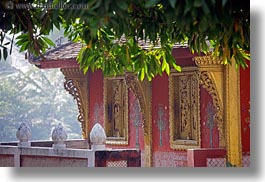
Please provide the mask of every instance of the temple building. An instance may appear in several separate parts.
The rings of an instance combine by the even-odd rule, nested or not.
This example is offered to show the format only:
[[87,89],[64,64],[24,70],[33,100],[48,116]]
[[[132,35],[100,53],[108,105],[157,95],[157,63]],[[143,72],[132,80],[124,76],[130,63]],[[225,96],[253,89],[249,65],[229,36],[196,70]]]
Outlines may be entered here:
[[[135,73],[127,73],[113,77],[105,77],[101,70],[89,71],[85,74],[80,69],[76,59],[82,45],[78,43],[67,43],[47,52],[44,59],[34,59],[29,61],[41,69],[48,69],[59,68],[65,77],[64,88],[75,98],[79,112],[78,119],[82,127],[82,136],[90,144],[89,135],[93,126],[97,123],[102,125],[106,133],[106,145],[110,148],[124,148],[128,149],[135,148],[141,150],[141,167],[183,167],[192,166],[189,156],[195,156],[198,150],[201,157],[207,155],[216,156],[213,162],[225,160],[226,164],[233,164],[239,167],[244,166],[250,166],[250,66],[246,69],[236,69],[235,65],[221,65],[221,60],[215,59],[211,56],[203,56],[192,54],[186,46],[175,46],[172,51],[176,61],[182,68],[182,72],[178,72],[172,69],[169,75],[165,74],[154,77],[151,82],[147,80],[139,81]],[[222,157],[218,156],[220,151],[223,151]]]

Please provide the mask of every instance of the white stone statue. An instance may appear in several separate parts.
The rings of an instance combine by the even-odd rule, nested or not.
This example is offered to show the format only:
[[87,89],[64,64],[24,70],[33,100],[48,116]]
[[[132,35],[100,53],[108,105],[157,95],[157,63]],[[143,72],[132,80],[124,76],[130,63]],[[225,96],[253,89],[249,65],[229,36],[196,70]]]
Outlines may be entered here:
[[90,133],[90,140],[92,144],[92,150],[100,150],[105,149],[106,138],[106,134],[102,126],[98,123],[96,123],[93,127]]
[[19,127],[16,133],[16,136],[19,141],[18,146],[21,147],[30,147],[31,145],[29,141],[29,140],[31,137],[31,130],[28,125],[24,122],[22,122]]
[[53,148],[60,149],[66,148],[66,146],[64,142],[66,141],[68,136],[65,130],[64,129],[63,125],[60,123],[53,129],[52,134],[52,140],[54,141]]

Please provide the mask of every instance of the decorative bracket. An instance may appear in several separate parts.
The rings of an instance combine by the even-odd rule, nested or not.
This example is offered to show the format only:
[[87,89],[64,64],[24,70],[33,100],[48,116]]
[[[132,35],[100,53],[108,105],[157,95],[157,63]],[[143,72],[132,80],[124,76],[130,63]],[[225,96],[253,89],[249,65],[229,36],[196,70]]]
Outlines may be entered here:
[[78,119],[78,120],[81,124],[82,128],[82,134],[83,138],[88,138],[89,114],[89,84],[87,75],[84,75],[82,71],[78,68],[62,68],[61,71],[64,75],[66,80],[64,83],[65,90],[69,92],[74,98],[76,100],[79,112]]

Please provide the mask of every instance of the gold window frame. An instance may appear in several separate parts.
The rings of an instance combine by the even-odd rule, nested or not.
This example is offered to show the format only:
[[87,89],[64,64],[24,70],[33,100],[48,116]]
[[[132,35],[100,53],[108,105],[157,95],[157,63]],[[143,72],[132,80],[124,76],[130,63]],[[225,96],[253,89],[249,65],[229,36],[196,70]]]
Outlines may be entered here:
[[[106,144],[113,145],[128,145],[128,103],[129,102],[128,97],[128,88],[126,84],[125,77],[126,76],[118,76],[114,77],[105,77],[104,80],[104,122],[105,130],[107,135]],[[107,125],[108,119],[108,100],[109,94],[108,89],[110,84],[111,85],[113,82],[118,80],[123,80],[125,89],[122,91],[125,91],[124,95],[123,93],[124,98],[123,98],[125,102],[122,108],[123,109],[124,129],[124,135],[125,136],[121,137],[108,136],[108,123]]]
[[[169,114],[170,136],[170,148],[177,150],[184,150],[194,148],[200,148],[200,119],[199,84],[199,73],[197,68],[183,68],[181,72],[172,71],[169,77]],[[188,112],[184,113],[185,111],[182,106],[179,105],[182,103],[186,103],[180,101],[181,96],[176,96],[176,94],[180,94],[181,89],[179,83],[175,84],[175,79],[180,79],[180,77],[192,77],[194,81],[190,81],[190,90],[187,95],[187,99],[189,100],[189,107]],[[193,118],[193,123],[190,119],[189,126],[191,127],[188,134],[193,139],[184,139],[178,136],[180,132],[181,122],[181,117],[186,114],[190,114],[190,118]]]

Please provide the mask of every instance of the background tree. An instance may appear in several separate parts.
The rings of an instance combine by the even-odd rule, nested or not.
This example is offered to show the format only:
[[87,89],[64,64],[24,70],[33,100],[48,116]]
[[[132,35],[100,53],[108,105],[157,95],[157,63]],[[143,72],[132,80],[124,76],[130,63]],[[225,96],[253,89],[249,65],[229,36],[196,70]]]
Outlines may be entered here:
[[[19,0],[15,1],[7,0],[1,2],[0,10],[1,40],[1,56],[6,57],[8,53],[6,47],[13,44],[8,42],[4,42],[3,38],[7,32],[18,35],[15,40],[13,38],[10,42],[15,41],[22,51],[28,50],[32,55],[43,57],[47,48],[55,45],[52,41],[46,37],[55,25],[58,28],[63,27],[65,31],[65,35],[72,41],[80,41],[85,45],[78,56],[78,62],[85,73],[89,69],[102,69],[105,75],[113,75],[127,71],[134,72],[138,74],[141,81],[146,76],[150,80],[156,75],[165,71],[169,74],[171,67],[181,72],[181,68],[176,63],[171,53],[172,47],[176,44],[187,44],[190,49],[193,53],[206,54],[211,54],[222,59],[223,64],[228,64],[232,61],[236,61],[236,66],[247,67],[246,61],[250,59],[249,51],[250,39],[250,5],[248,1],[230,0],[138,0],[127,0],[123,1],[115,0],[70,0],[65,2],[57,0],[50,1],[46,0]],[[39,6],[51,3],[46,8]]]
[[74,100],[63,88],[62,80],[64,79],[62,73],[58,70],[47,70],[43,71],[31,65],[25,70],[20,70],[13,67],[7,62],[0,61],[0,124],[0,142],[7,141],[17,141],[15,133],[21,122],[27,122],[31,128],[32,132],[32,140],[49,140],[51,135],[52,128],[60,122],[65,126],[70,139],[82,138],[81,133],[81,126],[77,119],[78,110]]

